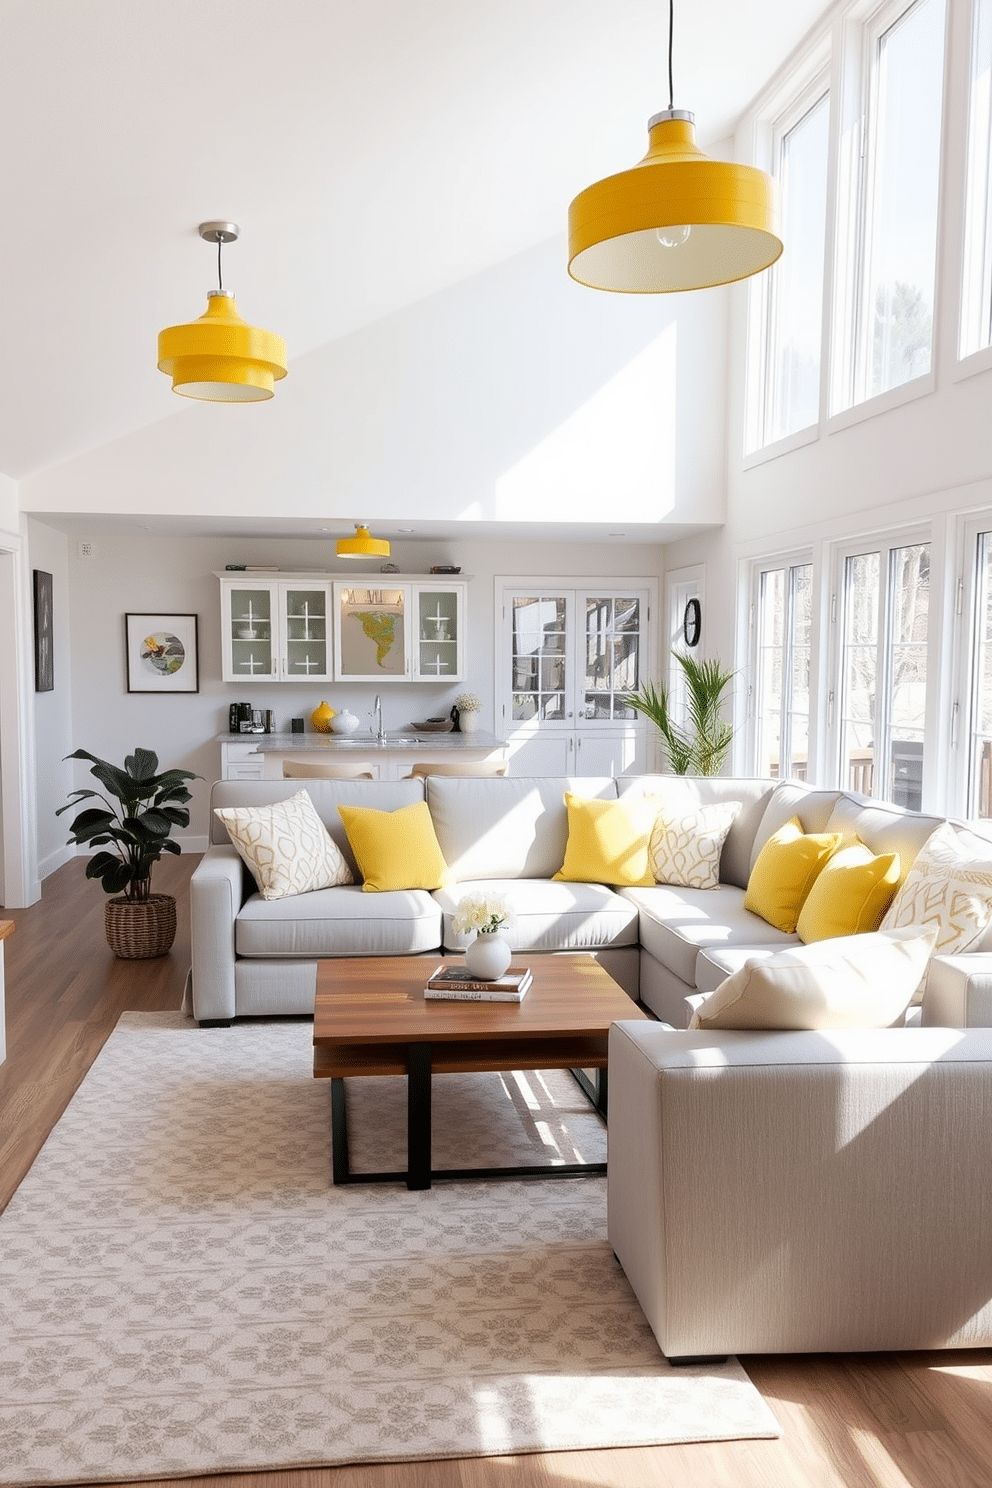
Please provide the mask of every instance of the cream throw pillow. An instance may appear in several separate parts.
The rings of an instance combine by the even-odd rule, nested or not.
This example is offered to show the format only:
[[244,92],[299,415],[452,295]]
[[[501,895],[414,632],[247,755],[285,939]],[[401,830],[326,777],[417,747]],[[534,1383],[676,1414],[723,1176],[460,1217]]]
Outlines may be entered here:
[[780,951],[765,959],[750,960],[709,995],[692,1017],[689,1029],[810,1030],[849,1027],[888,1027],[900,1022],[925,971],[934,943],[935,931],[918,926],[818,941],[807,946]]
[[251,872],[264,899],[274,900],[354,881],[349,866],[321,820],[307,792],[302,790],[283,801],[255,808],[215,808],[215,815],[224,823],[233,844]]
[[721,852],[731,826],[741,808],[741,802],[727,801],[684,809],[677,814],[663,807],[655,820],[648,848],[649,865],[655,881],[664,884],[702,889],[718,888]]
[[937,932],[935,952],[942,955],[965,951],[982,937],[992,918],[992,857],[976,858],[972,849],[962,842],[951,823],[945,823],[934,830],[918,854],[881,923],[881,928],[887,930],[912,924],[934,926]]

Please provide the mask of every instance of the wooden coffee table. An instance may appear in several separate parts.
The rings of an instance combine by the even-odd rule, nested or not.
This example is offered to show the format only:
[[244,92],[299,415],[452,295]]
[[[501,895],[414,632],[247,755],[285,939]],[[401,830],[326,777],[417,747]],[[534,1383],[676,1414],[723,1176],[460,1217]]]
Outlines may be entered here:
[[[433,1169],[431,1162],[431,1078],[433,1074],[538,1069],[571,1069],[605,1118],[607,1098],[607,1047],[611,1022],[647,1017],[589,954],[516,956],[514,965],[530,964],[534,979],[522,1003],[425,1000],[424,984],[439,962],[426,956],[323,960],[318,963],[314,1027],[314,1077],[331,1079],[333,1183],[405,1181],[409,1189],[428,1189],[434,1179],[564,1177],[605,1172],[605,1164],[571,1164],[479,1169]],[[346,1077],[406,1076],[408,1087],[408,1166],[404,1172],[355,1174],[350,1170],[344,1084]],[[596,1070],[595,1085],[579,1072]],[[450,957],[445,964],[459,964],[460,958]]]

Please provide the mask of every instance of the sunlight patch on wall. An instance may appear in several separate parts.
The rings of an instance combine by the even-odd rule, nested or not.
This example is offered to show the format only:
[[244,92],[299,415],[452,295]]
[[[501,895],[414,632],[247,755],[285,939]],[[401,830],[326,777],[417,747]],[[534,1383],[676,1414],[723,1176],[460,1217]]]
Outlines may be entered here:
[[545,521],[549,519],[600,522],[612,516],[633,522],[657,522],[672,514],[675,504],[677,327],[673,324],[495,483],[493,517],[498,520]]

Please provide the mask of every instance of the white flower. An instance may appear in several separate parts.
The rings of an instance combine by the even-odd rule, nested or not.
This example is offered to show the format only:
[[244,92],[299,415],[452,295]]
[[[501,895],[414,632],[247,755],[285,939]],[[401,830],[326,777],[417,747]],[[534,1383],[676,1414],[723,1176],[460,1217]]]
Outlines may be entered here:
[[476,695],[472,693],[460,693],[455,700],[455,706],[461,712],[469,712],[480,711],[482,707],[481,699]]
[[511,927],[515,920],[514,914],[503,895],[470,894],[463,897],[457,903],[452,923],[455,933],[465,933],[471,930],[486,933],[494,932],[502,926]]

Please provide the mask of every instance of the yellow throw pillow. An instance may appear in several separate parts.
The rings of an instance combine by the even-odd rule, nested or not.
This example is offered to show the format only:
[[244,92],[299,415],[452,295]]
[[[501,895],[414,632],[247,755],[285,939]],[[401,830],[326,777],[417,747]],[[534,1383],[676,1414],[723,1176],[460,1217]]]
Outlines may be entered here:
[[817,876],[844,839],[842,833],[804,834],[799,817],[793,817],[763,845],[752,868],[743,906],[785,933],[793,933],[803,903]]
[[437,889],[448,882],[449,876],[426,802],[418,802],[391,812],[339,805],[338,809],[351,847],[363,878],[363,891],[370,892],[416,889]]
[[800,939],[805,943],[878,930],[883,917],[895,894],[900,879],[900,859],[897,853],[874,856],[864,844],[859,842],[841,848],[832,855],[816,878],[800,911],[796,928]]
[[657,802],[647,798],[622,801],[585,798],[566,791],[564,797],[568,818],[568,836],[563,866],[553,877],[557,880],[600,883],[615,886],[649,886],[655,882],[648,860],[648,849],[652,830],[658,811]]

